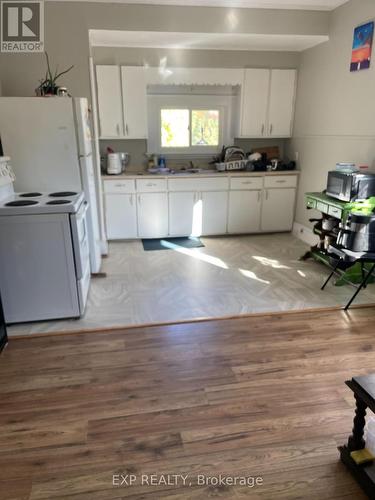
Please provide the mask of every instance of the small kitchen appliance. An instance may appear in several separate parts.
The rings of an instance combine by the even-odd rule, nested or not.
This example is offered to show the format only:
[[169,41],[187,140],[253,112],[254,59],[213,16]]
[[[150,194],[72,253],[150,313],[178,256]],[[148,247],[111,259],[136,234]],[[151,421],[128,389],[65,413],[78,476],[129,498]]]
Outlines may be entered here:
[[341,228],[337,241],[339,245],[348,250],[355,252],[360,252],[375,253],[375,214],[367,215],[353,212],[349,214],[345,223]]
[[116,153],[110,150],[107,155],[107,175],[118,175],[124,172],[124,171],[129,159],[129,154],[125,152],[120,152]]
[[326,194],[332,197],[340,200],[346,202],[365,200],[371,197],[375,196],[375,174],[368,173],[364,174],[356,172],[339,171],[335,170],[328,173]]

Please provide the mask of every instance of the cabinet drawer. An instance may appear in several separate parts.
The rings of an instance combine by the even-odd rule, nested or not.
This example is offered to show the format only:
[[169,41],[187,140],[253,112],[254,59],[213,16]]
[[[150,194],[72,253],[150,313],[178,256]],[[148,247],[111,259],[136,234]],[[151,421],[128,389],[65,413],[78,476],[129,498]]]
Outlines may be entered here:
[[317,200],[316,209],[319,211],[323,213],[328,213],[328,205],[325,203],[318,201]]
[[287,188],[296,187],[297,185],[297,176],[285,175],[281,175],[279,176],[271,176],[265,177],[265,188],[279,188],[283,187]]
[[131,179],[119,179],[117,180],[104,180],[104,192],[107,193],[135,193],[135,180]]
[[315,209],[316,207],[316,200],[315,200],[311,198],[307,198],[306,203],[306,207],[311,209]]
[[231,178],[230,183],[230,188],[233,190],[243,190],[262,189],[263,185],[263,177],[237,177],[235,178]]
[[139,192],[159,192],[166,191],[167,189],[167,180],[165,179],[137,179],[136,184],[138,193]]
[[229,186],[229,177],[215,177],[211,178],[203,177],[197,177],[193,178],[168,179],[168,185],[170,191],[224,191],[228,190]]
[[332,206],[328,206],[328,214],[335,218],[340,219],[342,218],[342,210],[339,208]]

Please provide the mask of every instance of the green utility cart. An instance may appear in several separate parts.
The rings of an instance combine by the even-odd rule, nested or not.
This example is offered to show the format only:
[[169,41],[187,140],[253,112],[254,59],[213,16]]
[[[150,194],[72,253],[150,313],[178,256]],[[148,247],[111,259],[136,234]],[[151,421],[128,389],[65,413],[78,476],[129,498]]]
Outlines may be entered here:
[[[306,260],[312,258],[330,267],[332,256],[327,251],[328,246],[324,246],[324,240],[335,242],[338,235],[339,226],[332,229],[323,229],[323,221],[329,219],[337,219],[338,223],[345,224],[348,214],[352,212],[361,213],[365,215],[369,215],[375,211],[375,197],[359,202],[352,202],[348,203],[329,197],[324,192],[314,193],[305,193],[306,208],[310,210],[316,210],[322,214],[320,219],[309,219],[316,223],[312,232],[320,237],[320,243],[312,247],[306,254],[301,257],[301,260]],[[357,263],[342,272],[334,285],[341,286],[349,282],[355,284],[361,283],[363,276],[363,270],[360,263]],[[375,280],[372,278],[370,282]]]

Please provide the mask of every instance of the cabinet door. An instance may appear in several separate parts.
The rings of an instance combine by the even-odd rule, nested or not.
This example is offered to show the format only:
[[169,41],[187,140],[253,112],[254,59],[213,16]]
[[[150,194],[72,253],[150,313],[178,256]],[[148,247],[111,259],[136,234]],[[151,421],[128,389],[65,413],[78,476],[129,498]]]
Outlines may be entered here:
[[279,232],[292,230],[294,215],[295,198],[296,190],[293,188],[267,189],[264,191],[264,195],[261,218],[261,229],[265,232]]
[[196,192],[169,192],[169,234],[172,236],[201,236],[202,222],[201,203]]
[[137,195],[138,219],[138,224],[139,236],[142,238],[156,238],[167,237],[168,233],[168,199],[166,191],[165,193],[142,193]]
[[228,191],[213,192],[215,191],[207,192],[201,192],[202,227],[202,235],[214,235],[225,234],[227,231]]
[[290,137],[292,132],[292,124],[294,112],[295,91],[296,83],[296,70],[271,70],[271,77],[270,102],[269,108],[268,134],[273,137]]
[[260,228],[261,198],[261,190],[250,191],[242,190],[240,191],[230,191],[229,196],[228,233],[236,234],[241,233],[249,233],[258,232]]
[[142,67],[121,67],[122,92],[123,106],[124,128],[125,136],[132,139],[147,138],[147,102],[146,79],[145,69]]
[[108,240],[119,239],[128,239],[137,238],[137,227],[136,204],[136,198],[134,194],[105,194],[105,210],[107,233]]
[[267,113],[269,92],[270,70],[266,69],[245,69],[243,88],[242,86],[241,127],[240,135],[250,137],[261,137],[267,134]]
[[116,137],[123,136],[122,100],[121,96],[120,73],[119,67],[108,65],[104,66],[98,65],[96,68],[97,88],[100,129],[100,137]]

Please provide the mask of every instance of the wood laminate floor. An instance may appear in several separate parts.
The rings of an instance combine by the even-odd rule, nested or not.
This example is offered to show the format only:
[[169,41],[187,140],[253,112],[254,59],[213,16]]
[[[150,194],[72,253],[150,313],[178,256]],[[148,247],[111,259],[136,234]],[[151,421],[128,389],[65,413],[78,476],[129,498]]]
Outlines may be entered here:
[[[141,241],[111,242],[109,249],[109,257],[103,260],[103,271],[108,274],[106,278],[92,279],[85,316],[78,320],[64,320],[14,325],[9,330],[10,335],[29,334],[44,332],[82,330],[86,329],[183,321],[201,318],[217,318],[236,315],[279,311],[298,310],[345,305],[353,290],[351,286],[335,287],[332,281],[323,292],[319,289],[328,275],[328,268],[314,261],[300,262],[299,258],[307,251],[307,245],[290,234],[276,234],[203,238],[205,247],[192,249],[177,247],[170,250],[144,252]],[[355,303],[361,304],[375,303],[375,285],[371,285],[362,292]]]
[[[284,499],[365,499],[359,488],[338,458],[337,446],[344,443],[352,427],[353,396],[343,382],[353,376],[375,371],[374,307],[344,311],[285,314],[159,327],[140,328],[114,332],[38,337],[12,341],[0,357],[0,500],[61,500],[180,499],[198,500],[212,497],[261,500]],[[251,488],[243,485],[222,487],[197,485],[198,475],[217,477],[220,473],[228,477],[261,477],[264,484]],[[154,474],[159,482],[162,474],[185,474],[190,484],[184,487],[180,479],[177,484],[154,486],[140,483],[143,475]],[[132,486],[113,486],[113,474],[132,474],[137,478]]]

